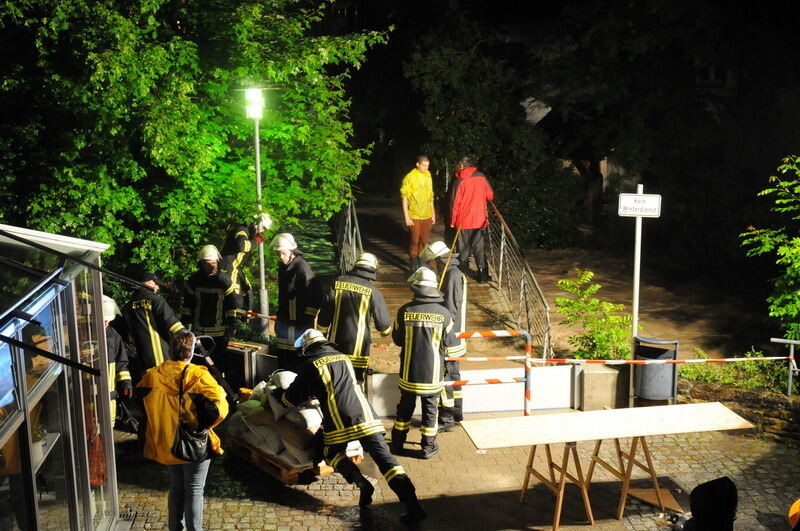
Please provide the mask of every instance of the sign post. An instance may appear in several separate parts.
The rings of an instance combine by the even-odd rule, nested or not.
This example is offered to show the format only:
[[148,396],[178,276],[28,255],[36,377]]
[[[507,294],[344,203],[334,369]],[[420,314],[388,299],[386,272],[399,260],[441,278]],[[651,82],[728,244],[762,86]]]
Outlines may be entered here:
[[[661,209],[661,196],[657,194],[643,194],[643,184],[637,184],[637,194],[619,194],[618,215],[622,217],[635,217],[635,239],[633,285],[632,332],[632,356],[634,350],[635,340],[638,330],[639,296],[641,255],[642,217],[655,218],[660,217]],[[629,407],[633,407],[634,393],[634,366],[631,364],[629,383]]]

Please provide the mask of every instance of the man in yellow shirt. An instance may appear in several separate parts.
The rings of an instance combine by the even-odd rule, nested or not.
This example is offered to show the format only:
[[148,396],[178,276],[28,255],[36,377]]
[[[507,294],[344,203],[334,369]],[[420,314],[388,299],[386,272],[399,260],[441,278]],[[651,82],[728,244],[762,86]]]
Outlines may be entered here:
[[403,179],[400,191],[405,222],[410,231],[409,264],[411,273],[417,270],[421,265],[419,256],[422,250],[428,243],[432,227],[435,222],[435,213],[433,201],[432,179],[429,170],[430,161],[426,155],[419,155],[415,167]]

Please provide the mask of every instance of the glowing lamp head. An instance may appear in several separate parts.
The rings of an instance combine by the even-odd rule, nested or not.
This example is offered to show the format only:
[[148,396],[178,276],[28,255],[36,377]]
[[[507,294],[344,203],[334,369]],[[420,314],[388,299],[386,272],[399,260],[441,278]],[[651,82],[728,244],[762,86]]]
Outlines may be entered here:
[[264,100],[263,96],[262,89],[258,88],[245,89],[246,109],[247,117],[254,119],[261,119],[263,115]]

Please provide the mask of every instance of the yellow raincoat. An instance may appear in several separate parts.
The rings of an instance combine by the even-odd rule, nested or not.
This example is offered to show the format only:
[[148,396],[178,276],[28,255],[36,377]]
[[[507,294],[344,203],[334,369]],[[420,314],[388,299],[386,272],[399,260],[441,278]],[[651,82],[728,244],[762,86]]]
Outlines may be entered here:
[[[147,414],[147,425],[144,452],[145,457],[166,465],[183,464],[187,462],[172,456],[171,452],[177,427],[179,402],[178,393],[181,374],[187,363],[182,361],[174,361],[168,360],[147,371],[137,386],[137,394],[143,397],[144,407]],[[180,416],[185,423],[196,426],[197,422],[197,411],[192,395],[202,395],[217,407],[218,414],[216,419],[209,428],[209,441],[210,451],[219,454],[223,453],[219,438],[211,428],[217,425],[227,416],[229,409],[224,389],[217,383],[206,367],[190,364],[185,377],[184,385],[183,408]]]

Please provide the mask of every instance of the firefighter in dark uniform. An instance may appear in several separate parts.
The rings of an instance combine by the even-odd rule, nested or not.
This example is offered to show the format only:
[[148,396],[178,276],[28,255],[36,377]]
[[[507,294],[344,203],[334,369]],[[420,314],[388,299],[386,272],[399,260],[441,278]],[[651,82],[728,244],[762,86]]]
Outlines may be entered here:
[[235,291],[242,298],[244,310],[251,310],[253,293],[252,286],[242,270],[242,264],[248,254],[264,241],[263,231],[272,225],[270,217],[266,214],[256,215],[258,222],[248,226],[242,225],[236,225],[227,232],[221,250],[222,259],[220,269],[229,275]]
[[361,473],[358,467],[346,457],[345,451],[348,442],[358,440],[363,448],[371,456],[390,487],[405,504],[408,512],[400,518],[403,523],[409,525],[419,522],[427,516],[417,497],[414,485],[394,456],[390,452],[384,439],[385,431],[381,421],[374,412],[357,382],[349,356],[339,352],[317,329],[309,329],[296,342],[302,361],[297,377],[287,390],[276,389],[275,396],[287,407],[294,407],[313,397],[317,398],[323,413],[322,431],[323,437],[322,457],[351,484],[357,485],[360,489],[359,505],[363,507],[371,504],[374,487]]
[[164,355],[168,348],[168,343],[171,336],[185,328],[170,306],[158,293],[162,283],[155,274],[147,272],[140,277],[140,282],[146,286],[138,289],[134,292],[130,300],[121,310],[126,323],[128,332],[136,349],[136,355],[133,359],[133,374],[137,382],[147,370],[160,364],[166,359]]
[[129,400],[133,396],[131,375],[128,369],[128,356],[121,336],[110,324],[120,312],[114,300],[110,297],[103,295],[102,301],[102,308],[106,339],[107,354],[109,367],[108,372],[108,383],[110,394],[110,415],[112,426],[116,418],[116,400],[119,396]]
[[278,307],[275,327],[278,364],[280,369],[295,370],[299,365],[299,360],[294,343],[303,332],[313,327],[320,305],[320,297],[318,285],[313,271],[302,255],[293,236],[288,233],[280,233],[274,237],[271,243],[280,261],[278,275]]
[[[457,336],[465,331],[467,307],[467,279],[459,267],[458,253],[452,253],[443,241],[436,241],[426,246],[421,255],[425,261],[437,261],[440,265],[440,271],[444,278],[440,282],[441,289],[444,299],[444,304],[451,313],[453,320],[453,334]],[[445,386],[440,397],[439,410],[439,431],[449,431],[455,423],[463,421],[463,407],[462,386]],[[460,362],[447,360],[445,364],[445,381],[457,381],[461,379],[460,372]],[[446,358],[454,358],[463,357],[466,353],[466,340],[456,338],[456,344],[445,349]]]
[[212,245],[205,245],[199,253],[199,269],[186,280],[184,288],[184,300],[180,318],[197,336],[202,335],[212,336],[215,343],[210,355],[222,374],[225,374],[227,367],[227,347],[230,336],[235,327],[236,319],[243,316],[241,297],[236,294],[230,278],[227,274],[220,271],[219,264],[221,257],[216,247]]
[[318,322],[319,328],[340,351],[350,355],[358,382],[363,387],[369,360],[371,342],[370,327],[372,319],[378,331],[385,336],[391,333],[392,322],[382,293],[374,284],[378,266],[377,258],[372,253],[363,253],[356,262],[353,269],[347,274],[337,278],[320,312]]
[[443,298],[438,289],[435,273],[426,267],[421,267],[408,279],[413,293],[413,300],[399,308],[392,332],[392,337],[395,344],[401,347],[399,380],[400,400],[397,407],[392,436],[391,448],[394,453],[402,455],[416,401],[416,397],[420,398],[422,414],[421,427],[422,459],[428,459],[440,450],[436,442],[437,426],[437,403],[443,387],[445,348],[456,345],[456,339],[452,332],[453,324],[450,312],[443,304]]

